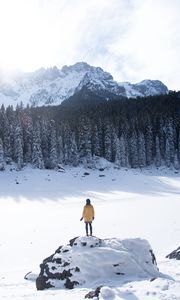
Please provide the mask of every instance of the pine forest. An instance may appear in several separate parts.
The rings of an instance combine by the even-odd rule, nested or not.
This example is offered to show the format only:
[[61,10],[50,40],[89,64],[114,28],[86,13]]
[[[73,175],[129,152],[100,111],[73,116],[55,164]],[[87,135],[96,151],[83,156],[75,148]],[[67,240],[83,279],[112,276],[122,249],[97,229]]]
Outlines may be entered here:
[[98,158],[102,157],[109,161],[114,163],[119,168],[123,167],[130,168],[141,168],[152,165],[159,167],[163,165],[179,169],[180,163],[180,93],[176,92],[170,92],[169,94],[144,98],[130,99],[122,99],[106,100],[95,96],[91,96],[91,101],[87,101],[83,97],[78,101],[64,101],[64,103],[58,106],[38,107],[28,107],[24,108],[23,105],[18,105],[14,110],[12,106],[5,108],[3,105],[0,110],[0,170],[4,170],[7,164],[15,162],[19,171],[26,165],[31,164],[37,168],[57,169],[61,165],[77,166],[81,164],[88,168],[95,168]]

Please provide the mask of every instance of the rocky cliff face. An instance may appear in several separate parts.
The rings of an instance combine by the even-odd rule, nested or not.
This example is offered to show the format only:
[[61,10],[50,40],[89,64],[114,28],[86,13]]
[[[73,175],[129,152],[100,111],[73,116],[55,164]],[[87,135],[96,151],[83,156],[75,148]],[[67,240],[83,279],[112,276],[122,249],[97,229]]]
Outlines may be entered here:
[[53,105],[58,105],[85,87],[96,95],[102,95],[106,98],[113,97],[142,97],[151,95],[164,94],[168,92],[167,87],[161,82],[157,80],[145,80],[137,84],[132,84],[127,82],[123,83],[119,83],[114,80],[111,74],[98,67],[91,66],[84,62],[79,62],[71,66],[64,66],[61,70],[56,67],[45,69],[41,69],[32,73],[21,74],[9,82],[0,82],[0,105],[3,104],[6,106],[11,105],[16,105],[21,102],[25,105],[29,104],[34,106]]

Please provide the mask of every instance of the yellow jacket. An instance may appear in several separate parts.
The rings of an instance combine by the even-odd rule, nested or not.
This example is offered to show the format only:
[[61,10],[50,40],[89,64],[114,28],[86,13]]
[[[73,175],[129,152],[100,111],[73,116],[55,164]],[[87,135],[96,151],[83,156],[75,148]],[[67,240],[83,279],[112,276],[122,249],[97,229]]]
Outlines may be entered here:
[[84,207],[82,217],[83,217],[85,222],[92,222],[94,218],[94,207],[90,204],[86,204]]

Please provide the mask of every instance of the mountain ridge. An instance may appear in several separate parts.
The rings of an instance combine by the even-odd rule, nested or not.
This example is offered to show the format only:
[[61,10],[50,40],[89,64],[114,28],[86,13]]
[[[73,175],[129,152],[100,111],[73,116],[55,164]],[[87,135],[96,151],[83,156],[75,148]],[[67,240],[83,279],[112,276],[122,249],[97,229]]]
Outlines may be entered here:
[[4,104],[5,106],[12,105],[16,105],[21,102],[25,105],[39,106],[58,105],[81,90],[84,87],[96,95],[102,95],[107,101],[109,97],[122,98],[135,98],[168,93],[168,89],[160,80],[151,80],[147,79],[135,84],[132,84],[128,82],[118,82],[114,80],[112,75],[101,68],[92,66],[84,62],[78,62],[70,66],[63,66],[61,70],[56,66],[46,69],[42,68],[34,72],[20,74],[9,82],[0,82],[0,104]]

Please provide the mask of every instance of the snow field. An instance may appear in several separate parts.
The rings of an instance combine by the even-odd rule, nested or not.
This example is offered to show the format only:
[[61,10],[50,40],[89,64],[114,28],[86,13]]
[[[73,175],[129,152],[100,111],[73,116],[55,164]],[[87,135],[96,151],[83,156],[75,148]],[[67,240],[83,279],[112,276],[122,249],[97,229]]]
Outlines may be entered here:
[[154,300],[159,299],[180,300],[180,282],[179,262],[164,259],[166,255],[179,246],[180,224],[179,214],[180,208],[179,194],[180,190],[180,175],[172,170],[168,171],[164,169],[157,170],[153,169],[147,170],[117,170],[111,169],[103,171],[104,177],[98,177],[101,172],[88,170],[90,175],[84,176],[85,170],[80,168],[67,169],[65,173],[60,173],[53,171],[28,168],[20,172],[12,171],[0,172],[0,299],[39,299],[54,300],[58,299],[69,300],[83,299],[88,289],[77,288],[72,291],[64,290],[49,290],[41,292],[36,291],[34,282],[24,280],[24,276],[28,271],[39,272],[39,265],[43,259],[53,253],[60,245],[67,244],[70,239],[76,236],[81,236],[85,234],[84,224],[79,221],[86,198],[90,198],[95,208],[96,215],[93,225],[94,235],[100,238],[117,237],[122,239],[139,237],[147,239],[155,253],[160,271],[170,276],[175,280],[167,279],[157,279],[152,282],[146,281],[131,282],[118,287],[109,286],[102,289],[100,299],[121,299],[132,300],[137,299],[144,300],[149,299]]

